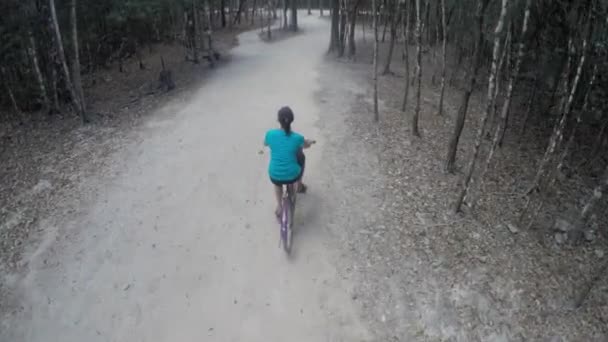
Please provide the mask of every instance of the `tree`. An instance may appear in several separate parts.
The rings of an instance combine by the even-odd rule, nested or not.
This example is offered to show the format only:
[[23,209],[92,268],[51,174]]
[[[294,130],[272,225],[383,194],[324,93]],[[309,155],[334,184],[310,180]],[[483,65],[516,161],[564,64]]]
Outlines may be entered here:
[[404,42],[403,49],[403,56],[405,67],[405,80],[404,84],[405,86],[404,91],[404,95],[402,105],[402,112],[405,113],[407,106],[409,94],[410,77],[409,72],[409,21],[411,4],[411,0],[406,0],[405,12],[403,15],[403,26],[404,24],[403,33],[403,38]]
[[42,100],[44,112],[49,112],[51,105],[48,95],[44,77],[41,70],[38,59],[37,45],[33,33],[30,31],[28,31],[29,44],[28,49],[28,53],[31,60],[34,71],[40,92],[40,96]]
[[374,37],[373,60],[373,95],[374,117],[374,121],[377,122],[379,121],[378,96],[378,12],[376,2],[376,0],[372,0],[372,7],[373,23]]
[[441,83],[440,97],[439,104],[438,115],[442,116],[443,112],[443,107],[445,88],[445,81],[447,58],[447,28],[445,8],[445,0],[441,0],[441,12],[442,34],[443,38],[442,45],[442,60]]
[[[490,149],[486,158],[485,164],[479,178],[481,183],[483,181],[498,145],[506,124],[507,115],[509,111],[513,93],[518,77],[525,51],[525,40],[529,22],[531,4],[532,0],[526,0],[526,4],[524,10],[524,17],[516,59],[514,67],[509,77],[509,83],[507,89],[507,93],[501,109],[500,121],[496,128]],[[496,98],[496,91],[493,98]],[[474,199],[472,199],[471,203],[474,203]],[[505,50],[509,47],[505,46]]]
[[455,212],[459,212],[469,190],[471,185],[472,177],[482,141],[485,125],[492,109],[495,94],[494,89],[496,85],[497,63],[500,47],[500,35],[503,29],[507,10],[507,4],[508,0],[502,0],[500,14],[494,33],[494,41],[492,59],[492,64],[488,82],[487,100],[486,103],[485,110],[481,118],[476,137],[473,153],[470,160],[468,168],[463,181],[462,188],[457,198],[454,209]]
[[455,168],[456,153],[461,134],[464,126],[470,98],[475,86],[478,71],[481,65],[482,55],[481,51],[484,38],[483,32],[484,22],[484,14],[490,0],[478,0],[477,4],[477,8],[475,16],[477,23],[475,45],[473,53],[473,60],[471,70],[469,70],[469,78],[464,92],[462,96],[461,103],[457,115],[454,130],[449,140],[445,166],[445,171],[449,173],[453,173]]
[[297,0],[291,0],[291,18],[290,27],[291,31],[296,32],[297,32],[298,28],[297,11],[298,7],[297,4]]
[[72,102],[75,112],[82,117],[83,122],[88,122],[84,109],[80,101],[80,97],[76,91],[72,83],[64,51],[63,44],[60,31],[56,13],[54,0],[49,0],[49,6],[51,14],[51,20],[54,30],[55,38],[55,42],[59,60],[65,79],[66,86],[69,92],[72,99]]
[[421,86],[422,78],[422,63],[421,59],[422,53],[422,35],[421,33],[420,0],[416,0],[416,38],[417,44],[416,67],[416,105],[414,113],[412,117],[412,123],[411,127],[413,136],[418,137],[420,136],[418,125],[420,109]]
[[332,7],[331,18],[330,44],[329,45],[328,53],[338,53],[340,47],[339,36],[339,0],[331,0]]
[[390,73],[390,65],[392,60],[393,52],[394,47],[397,33],[398,4],[397,0],[393,0],[390,4],[392,5],[392,13],[390,17],[391,18],[390,27],[390,35],[389,51],[388,53],[382,75],[386,75]]

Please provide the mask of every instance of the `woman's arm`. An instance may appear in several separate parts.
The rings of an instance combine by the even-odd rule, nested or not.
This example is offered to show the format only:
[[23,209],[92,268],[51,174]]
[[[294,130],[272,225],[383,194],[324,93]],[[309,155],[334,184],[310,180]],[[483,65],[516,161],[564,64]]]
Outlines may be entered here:
[[315,141],[317,140],[304,139],[304,143],[303,148],[305,149],[310,147],[317,142]]

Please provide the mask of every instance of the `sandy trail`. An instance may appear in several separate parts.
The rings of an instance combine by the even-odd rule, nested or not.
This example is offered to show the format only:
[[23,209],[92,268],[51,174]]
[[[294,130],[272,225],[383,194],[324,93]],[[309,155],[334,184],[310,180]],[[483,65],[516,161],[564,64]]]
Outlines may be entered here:
[[[317,78],[327,44],[328,24],[314,16],[302,15],[301,22],[304,34],[273,44],[260,43],[257,32],[243,33],[230,65],[217,71],[190,102],[168,116],[156,115],[144,126],[144,141],[127,148],[118,158],[127,168],[110,184],[101,184],[93,202],[78,210],[84,214],[65,218],[45,228],[50,233],[31,256],[28,273],[13,282],[22,294],[23,311],[3,320],[0,331],[1,341],[323,341],[362,341],[371,339],[361,322],[349,294],[352,285],[336,274],[331,238],[318,216],[325,206],[319,164],[323,148],[323,140],[307,154],[307,179],[312,193],[299,198],[297,220],[299,230],[295,238],[294,255],[289,261],[278,247],[278,228],[272,216],[274,206],[271,188],[266,176],[267,154],[258,155],[265,130],[276,125],[274,112],[282,105],[289,104],[296,113],[295,129],[314,139],[323,135],[316,125],[320,112],[313,93],[319,89]],[[70,238],[58,248],[54,232],[69,232]]]

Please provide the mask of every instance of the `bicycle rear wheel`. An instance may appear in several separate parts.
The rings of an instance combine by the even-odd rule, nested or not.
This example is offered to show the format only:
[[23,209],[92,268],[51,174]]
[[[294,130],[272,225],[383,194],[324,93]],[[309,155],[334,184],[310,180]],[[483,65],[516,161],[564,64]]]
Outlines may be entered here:
[[293,233],[292,229],[293,221],[293,209],[292,202],[288,197],[283,200],[283,210],[281,226],[281,236],[283,248],[286,253],[290,254],[292,246],[293,236],[292,238]]

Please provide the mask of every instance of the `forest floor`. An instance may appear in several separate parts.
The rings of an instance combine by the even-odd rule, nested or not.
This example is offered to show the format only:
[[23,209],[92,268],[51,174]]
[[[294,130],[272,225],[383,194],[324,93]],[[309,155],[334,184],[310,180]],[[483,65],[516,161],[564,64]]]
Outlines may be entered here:
[[[424,55],[420,121],[421,139],[412,138],[409,119],[415,105],[415,88],[411,86],[407,114],[401,112],[405,79],[401,45],[396,46],[390,74],[379,78],[380,124],[373,123],[371,65],[372,47],[370,34],[365,42],[359,41],[356,61],[333,62],[325,69],[328,79],[343,78],[344,83],[369,84],[364,93],[346,90],[336,97],[350,98],[344,119],[351,134],[360,142],[357,149],[371,149],[378,159],[372,164],[354,161],[349,173],[377,175],[360,182],[362,187],[379,198],[379,214],[342,239],[357,262],[343,267],[359,275],[357,292],[370,322],[377,322],[374,332],[382,341],[604,341],[608,338],[608,279],[598,271],[606,264],[608,248],[604,228],[608,225],[607,210],[599,209],[591,227],[598,236],[590,236],[583,245],[574,247],[563,240],[563,233],[554,228],[555,219],[573,220],[600,180],[601,166],[583,175],[560,180],[561,191],[549,200],[530,229],[517,221],[525,202],[523,194],[529,187],[550,132],[538,122],[533,122],[523,138],[519,138],[520,118],[524,108],[513,109],[504,145],[497,153],[481,192],[477,187],[478,205],[473,211],[465,207],[466,215],[453,215],[451,211],[465,164],[469,158],[483,104],[481,90],[473,97],[458,153],[458,170],[454,176],[443,172],[446,149],[460,100],[460,90],[450,86],[446,89],[445,116],[437,116],[440,91],[439,55],[435,64],[430,52]],[[592,278],[600,273],[600,278],[579,309],[574,305]],[[351,187],[351,199],[345,207],[356,206],[362,199],[361,189]],[[379,71],[384,64],[388,44],[381,44]],[[353,141],[337,148],[350,149]],[[605,199],[599,208],[608,208]],[[413,75],[414,63],[412,58],[410,74]],[[416,48],[410,48],[411,58]]]
[[[53,339],[62,341],[161,340],[336,341],[605,341],[608,334],[608,289],[604,277],[581,308],[572,309],[572,301],[607,257],[606,239],[602,236],[575,248],[558,242],[551,228],[554,219],[542,216],[532,230],[510,230],[521,207],[521,197],[544,145],[530,129],[522,148],[508,131],[476,210],[463,216],[448,213],[461,174],[445,175],[441,168],[459,97],[458,89],[447,88],[445,117],[437,117],[438,88],[427,77],[422,86],[421,139],[412,139],[400,109],[404,78],[398,45],[391,74],[380,78],[380,124],[372,123],[370,34],[360,45],[356,62],[321,58],[327,45],[328,23],[311,17],[302,20],[304,33],[271,44],[255,43],[259,32],[245,34],[247,46],[227,55],[233,63],[208,71],[206,64],[183,63],[183,49],[158,48],[173,71],[178,89],[168,94],[145,96],[158,77],[158,51],[145,60],[148,70],[140,71],[134,60],[122,74],[114,70],[98,77],[87,93],[98,122],[83,127],[76,118],[60,120],[34,120],[15,132],[1,134],[0,249],[1,280],[12,293],[0,293],[0,339],[33,341]],[[264,114],[287,102],[295,107],[298,131],[318,137],[319,143],[309,154],[307,178],[312,190],[297,203],[303,229],[296,237],[296,257],[288,263],[276,249],[276,233],[268,214],[272,211],[271,197],[255,138],[275,121]],[[567,203],[576,203],[589,194],[593,180],[573,178],[560,198],[545,209],[547,214],[572,212]],[[481,106],[480,98],[474,97],[458,155],[459,167],[467,160]],[[235,33],[222,33],[223,51],[234,45]],[[605,224],[606,217],[599,215],[596,225]],[[425,58],[425,70],[433,67]]]

